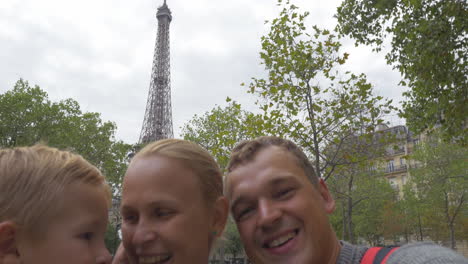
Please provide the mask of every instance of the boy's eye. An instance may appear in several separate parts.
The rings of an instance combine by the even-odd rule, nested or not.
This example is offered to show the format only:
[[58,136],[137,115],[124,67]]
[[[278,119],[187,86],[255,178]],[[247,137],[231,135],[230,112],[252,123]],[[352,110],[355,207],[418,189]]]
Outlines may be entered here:
[[92,239],[94,234],[91,232],[88,232],[81,234],[80,237],[81,238],[85,240],[89,240],[88,241]]

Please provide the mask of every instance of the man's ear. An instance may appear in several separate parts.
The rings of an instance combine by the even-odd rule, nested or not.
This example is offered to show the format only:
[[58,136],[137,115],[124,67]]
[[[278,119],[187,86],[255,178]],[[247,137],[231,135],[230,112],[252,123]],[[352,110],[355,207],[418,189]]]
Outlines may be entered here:
[[334,212],[335,208],[335,201],[332,196],[324,180],[320,178],[319,183],[319,191],[321,196],[324,201],[324,208],[327,214],[330,214]]
[[225,227],[229,213],[229,203],[226,197],[222,196],[218,198],[217,199],[215,203],[214,208],[213,229],[213,234],[217,237],[221,236]]
[[9,221],[0,222],[0,264],[13,264],[20,263],[19,258],[17,247],[17,240],[18,228],[13,222]]

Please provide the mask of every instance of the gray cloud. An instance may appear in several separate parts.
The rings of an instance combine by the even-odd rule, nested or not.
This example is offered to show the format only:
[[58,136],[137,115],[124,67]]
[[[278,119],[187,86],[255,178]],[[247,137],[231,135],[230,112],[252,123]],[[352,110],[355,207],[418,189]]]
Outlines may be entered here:
[[[54,101],[71,97],[79,102],[84,111],[93,111],[101,113],[104,120],[114,121],[118,125],[117,138],[132,143],[138,140],[146,104],[156,33],[156,9],[163,1],[86,0],[78,1],[44,0],[1,0],[0,8],[0,94],[12,88],[15,81],[21,77],[46,90]],[[168,0],[168,4],[174,14],[171,29],[171,75],[174,128],[177,136],[179,128],[195,114],[202,114],[216,105],[224,105],[227,95],[252,110],[255,98],[245,92],[240,83],[248,83],[250,78],[264,75],[263,67],[259,64],[260,36],[268,30],[263,20],[273,19],[278,11],[275,0],[200,0],[196,1]],[[384,63],[383,54],[370,53],[368,47],[354,48],[352,43],[348,41],[343,48],[351,54],[348,66],[354,72],[365,72],[376,87],[377,93],[399,100],[402,91],[397,86],[399,75]],[[311,13],[309,23],[332,28],[336,22],[332,16],[340,1],[314,1],[298,0],[293,2],[303,10]]]

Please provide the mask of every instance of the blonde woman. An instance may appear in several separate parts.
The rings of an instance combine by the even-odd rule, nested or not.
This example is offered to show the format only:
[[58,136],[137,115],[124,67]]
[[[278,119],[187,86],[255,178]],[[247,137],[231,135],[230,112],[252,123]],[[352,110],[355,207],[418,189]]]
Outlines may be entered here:
[[[226,223],[228,212],[228,202],[222,193],[223,187],[221,172],[216,162],[207,151],[196,144],[188,141],[173,139],[168,139],[155,142],[148,145],[135,155],[131,162],[124,178],[121,207],[123,244],[125,248],[125,253],[129,263],[174,264],[204,264],[208,263],[209,254],[214,242],[222,233]],[[121,263],[124,253],[114,259],[114,263]]]
[[40,145],[34,146],[0,150],[0,264],[7,264],[105,264],[110,263],[111,257],[104,244],[104,239],[107,223],[108,208],[110,200],[109,188],[99,170],[86,161],[80,156],[72,153]]

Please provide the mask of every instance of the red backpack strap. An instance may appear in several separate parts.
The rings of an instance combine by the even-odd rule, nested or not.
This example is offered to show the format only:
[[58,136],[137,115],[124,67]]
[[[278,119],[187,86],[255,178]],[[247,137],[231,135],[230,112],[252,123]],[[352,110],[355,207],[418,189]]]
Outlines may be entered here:
[[398,249],[398,247],[392,246],[388,247],[385,247],[380,250],[377,254],[374,260],[373,264],[385,264],[390,255],[396,250]]
[[391,247],[373,247],[368,249],[365,253],[361,261],[361,264],[385,264],[390,255],[399,247],[395,247],[393,246]]
[[361,260],[361,264],[373,264],[373,262],[377,254],[382,248],[383,247],[370,247],[365,253],[362,259]]

